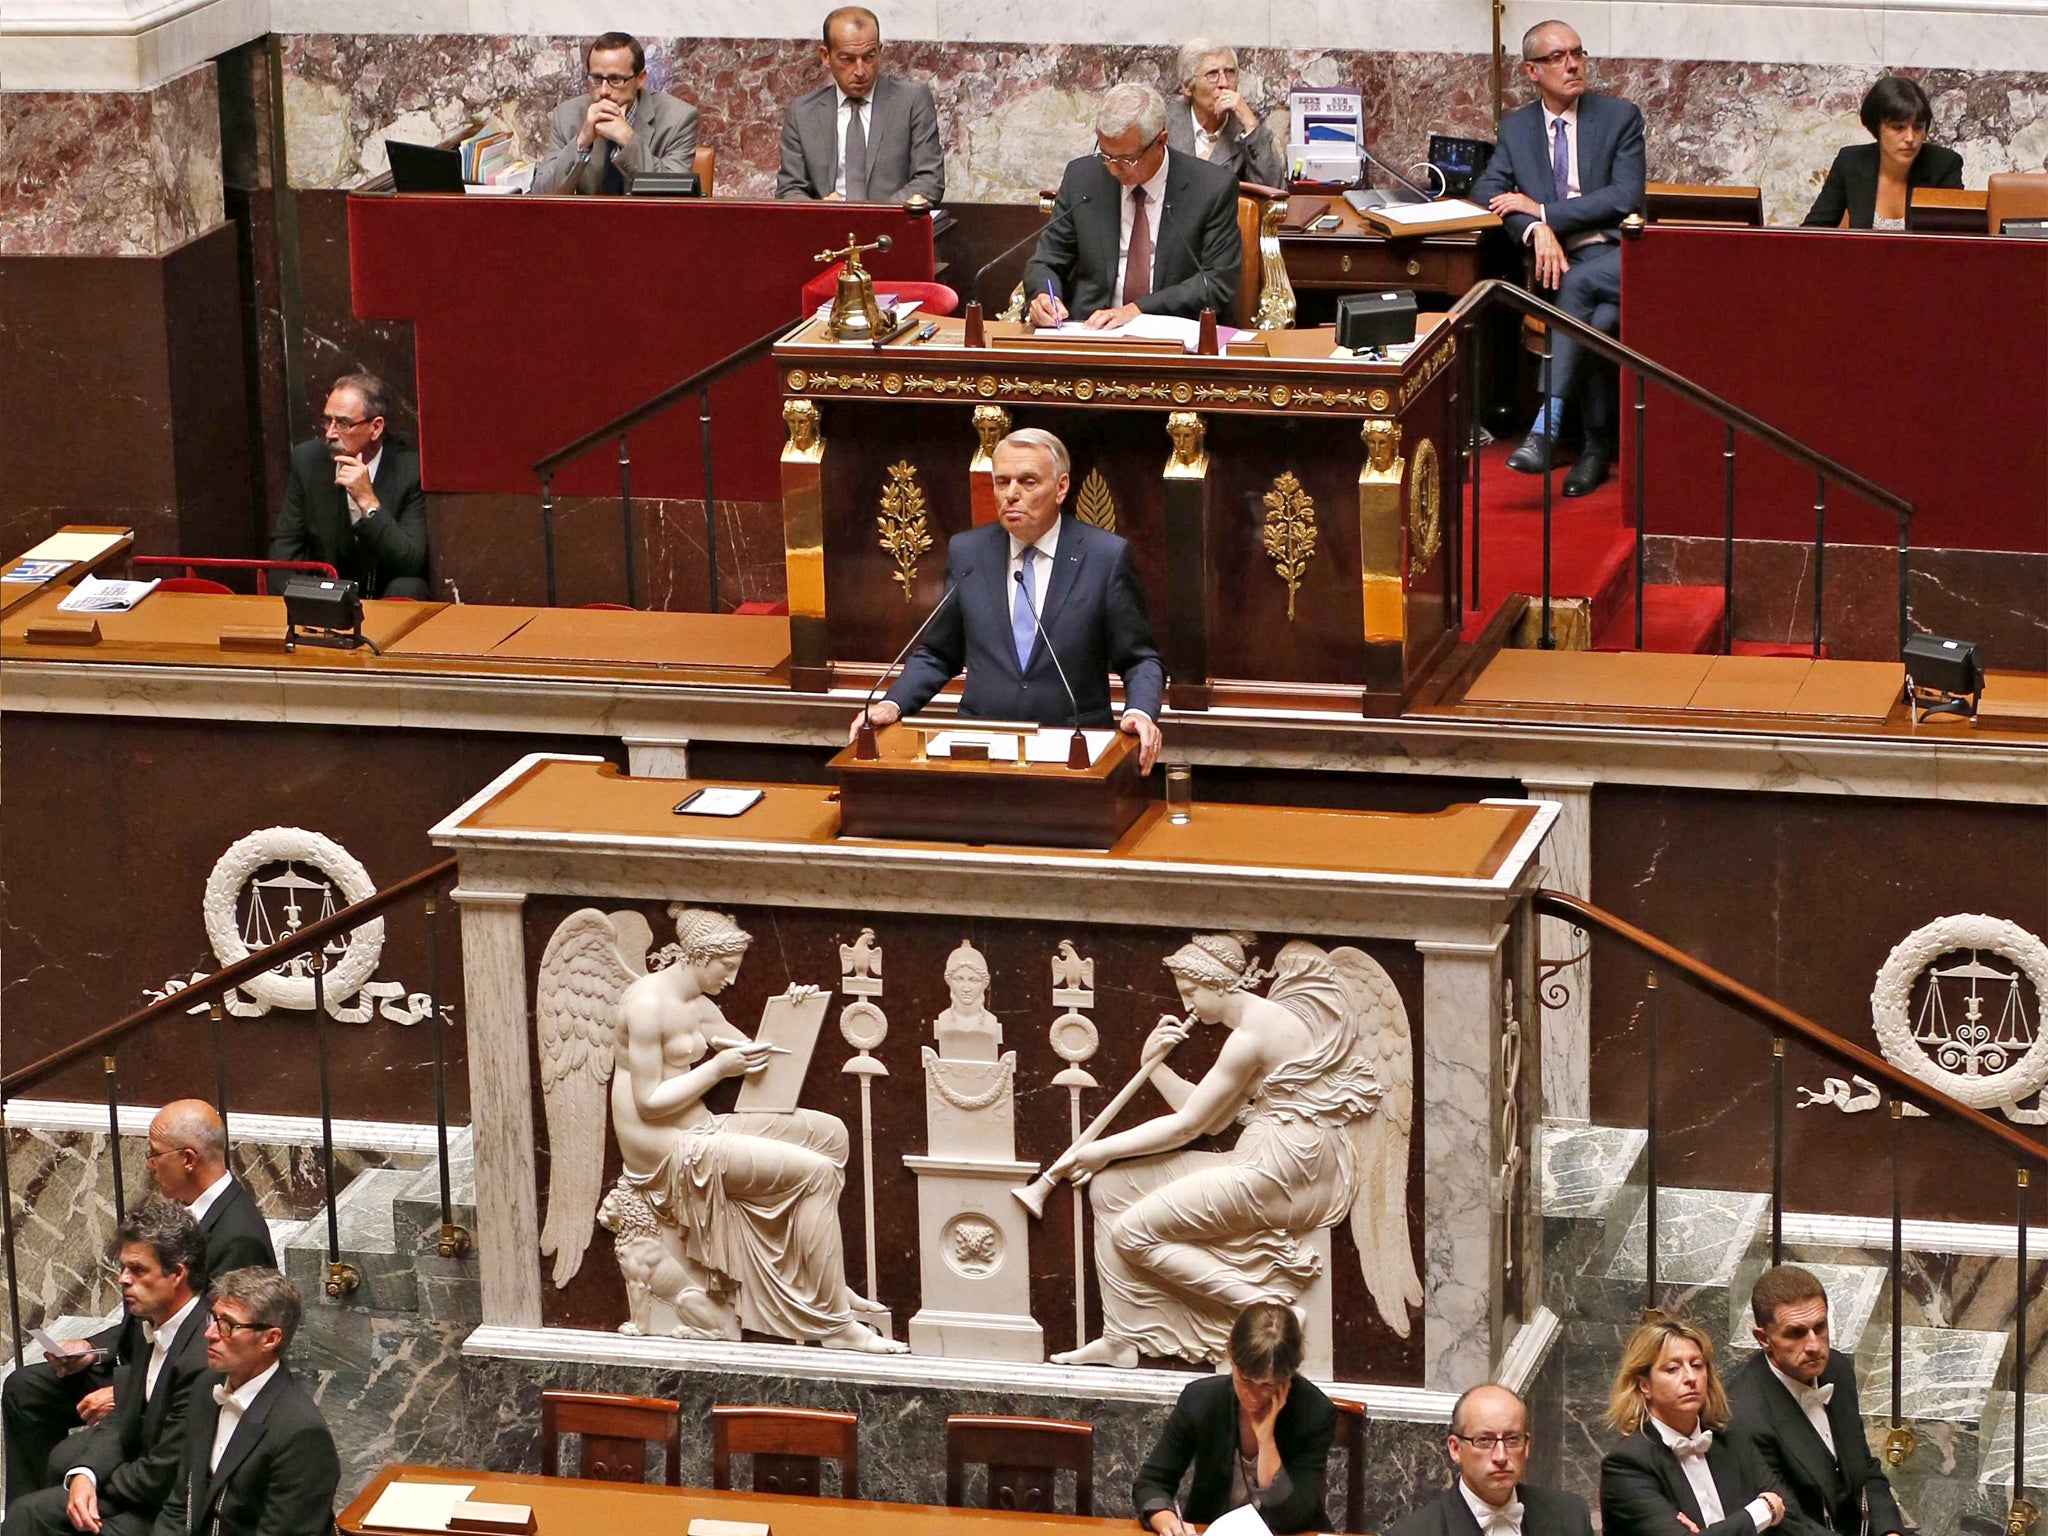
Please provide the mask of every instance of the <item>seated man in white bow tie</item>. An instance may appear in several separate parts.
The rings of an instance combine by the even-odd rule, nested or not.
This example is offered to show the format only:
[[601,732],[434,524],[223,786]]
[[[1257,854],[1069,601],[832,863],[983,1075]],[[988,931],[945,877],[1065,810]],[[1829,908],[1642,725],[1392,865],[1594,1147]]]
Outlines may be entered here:
[[1458,1476],[1454,1486],[1394,1524],[1387,1536],[1569,1536],[1591,1536],[1590,1514],[1584,1499],[1574,1494],[1522,1482],[1531,1443],[1526,1404],[1511,1388],[1489,1383],[1466,1390],[1454,1405],[1446,1450]]
[[1850,1358],[1831,1349],[1828,1301],[1820,1280],[1805,1268],[1784,1264],[1764,1271],[1752,1289],[1753,1330],[1762,1352],[1730,1375],[1728,1390],[1733,1429],[1748,1438],[1788,1493],[1797,1516],[1850,1536],[1863,1529],[1866,1502],[1869,1536],[1897,1536],[1904,1524],[1881,1462],[1869,1451]]
[[1604,1536],[1754,1536],[1786,1521],[1786,1495],[1753,1446],[1742,1436],[1725,1434],[1730,1417],[1727,1398],[1714,1367],[1711,1341],[1700,1329],[1682,1319],[1660,1317],[1639,1327],[1629,1340],[1610,1395],[1608,1421],[1624,1438],[1601,1461],[1601,1499]]

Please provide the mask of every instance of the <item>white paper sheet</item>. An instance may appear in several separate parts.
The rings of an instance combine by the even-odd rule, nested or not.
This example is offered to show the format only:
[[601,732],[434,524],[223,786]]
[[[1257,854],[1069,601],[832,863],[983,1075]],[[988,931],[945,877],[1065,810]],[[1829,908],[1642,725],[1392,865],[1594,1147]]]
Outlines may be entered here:
[[131,609],[158,586],[158,581],[104,580],[88,575],[57,606],[61,612],[117,612]]
[[1463,199],[1445,199],[1433,203],[1403,204],[1389,203],[1375,210],[1375,216],[1391,223],[1406,227],[1426,227],[1437,224],[1463,221],[1475,217],[1484,217],[1488,210]]
[[[1067,760],[1072,734],[1072,727],[1046,727],[1025,740],[1025,760],[1030,763],[1049,763],[1064,764]],[[1098,760],[1116,733],[1108,730],[1084,730],[1083,735],[1086,742],[1091,765]]]
[[735,817],[749,809],[763,798],[762,790],[720,786],[708,786],[697,791],[675,807],[676,814],[721,817]]
[[927,743],[926,754],[930,757],[946,758],[954,755],[955,744],[964,743],[983,747],[990,761],[1014,762],[1018,761],[1018,736],[1013,733],[1002,733],[965,730],[953,730],[934,734]]
[[404,1531],[429,1532],[446,1532],[455,1505],[468,1500],[475,1486],[398,1480],[388,1486],[362,1521],[365,1526]]
[[99,533],[65,530],[51,535],[23,553],[23,558],[46,558],[76,561],[93,559],[115,547],[128,537],[126,532]]
[[1269,1528],[1253,1504],[1248,1503],[1226,1513],[1210,1523],[1206,1528],[1208,1536],[1271,1536]]

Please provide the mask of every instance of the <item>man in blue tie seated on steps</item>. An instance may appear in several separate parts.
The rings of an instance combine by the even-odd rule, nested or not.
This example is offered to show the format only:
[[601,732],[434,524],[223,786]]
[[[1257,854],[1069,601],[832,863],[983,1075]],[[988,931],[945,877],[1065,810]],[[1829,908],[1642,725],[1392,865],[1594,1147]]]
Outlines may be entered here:
[[584,57],[589,92],[557,107],[551,119],[549,144],[532,181],[532,193],[620,194],[626,191],[628,177],[646,173],[681,174],[692,171],[697,138],[698,108],[663,92],[646,90],[645,52],[638,40],[623,32],[607,32],[591,42]]
[[[919,710],[965,667],[960,715],[1055,725],[1110,726],[1139,739],[1141,772],[1149,772],[1158,756],[1164,672],[1152,639],[1128,543],[1061,510],[1072,480],[1069,453],[1057,437],[1040,429],[1021,429],[1001,440],[991,457],[999,520],[956,535],[948,545],[947,591],[905,670],[866,716],[877,728]],[[1124,681],[1125,709],[1119,719],[1112,713],[1108,674],[1113,669]],[[859,736],[860,715],[849,726],[849,743]]]
[[[1564,312],[1610,335],[1618,334],[1620,297],[1619,225],[1642,208],[1646,181],[1642,112],[1625,100],[1587,90],[1587,55],[1576,31],[1553,19],[1533,26],[1523,37],[1523,72],[1540,97],[1502,118],[1495,154],[1472,188],[1472,200],[1486,204],[1530,254],[1536,285]],[[1586,496],[1606,479],[1616,443],[1615,376],[1601,360],[1587,358],[1576,339],[1560,330],[1551,335],[1550,389],[1527,439],[1507,459],[1510,468],[1531,474],[1551,469],[1545,434],[1546,421],[1553,438],[1565,400],[1577,400],[1583,429],[1582,449],[1561,487],[1566,496]]]
[[1727,1379],[1732,1432],[1747,1436],[1790,1497],[1788,1513],[1849,1536],[1898,1536],[1904,1523],[1881,1462],[1869,1450],[1851,1358],[1831,1349],[1829,1302],[1818,1277],[1800,1266],[1782,1265],[1765,1270],[1752,1289],[1753,1331],[1761,1351]]
[[1387,1536],[1592,1536],[1587,1502],[1575,1494],[1522,1482],[1531,1442],[1525,1402],[1509,1388],[1494,1383],[1467,1389],[1454,1404],[1446,1450],[1458,1477],[1451,1488],[1391,1526]]

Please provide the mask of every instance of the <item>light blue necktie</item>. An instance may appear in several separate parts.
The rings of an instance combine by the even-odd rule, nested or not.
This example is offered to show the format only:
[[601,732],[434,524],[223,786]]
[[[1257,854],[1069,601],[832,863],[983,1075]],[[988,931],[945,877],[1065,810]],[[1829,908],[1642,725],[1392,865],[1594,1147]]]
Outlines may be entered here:
[[1553,155],[1553,174],[1556,200],[1561,201],[1569,197],[1570,157],[1565,121],[1560,117],[1554,121]]
[[1032,597],[1032,561],[1039,553],[1034,546],[1026,546],[1021,552],[1020,565],[1013,605],[1013,640],[1020,673],[1028,670],[1037,630]]

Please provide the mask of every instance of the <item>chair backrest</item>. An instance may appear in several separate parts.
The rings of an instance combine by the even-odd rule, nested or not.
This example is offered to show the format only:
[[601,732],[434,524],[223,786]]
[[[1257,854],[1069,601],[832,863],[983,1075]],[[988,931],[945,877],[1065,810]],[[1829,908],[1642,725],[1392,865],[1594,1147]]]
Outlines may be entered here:
[[1986,228],[1989,233],[1998,234],[2002,220],[2048,218],[2048,171],[2040,172],[2001,172],[1989,176],[1986,191]]
[[646,1445],[652,1441],[665,1448],[665,1482],[671,1486],[681,1486],[681,1420],[679,1404],[675,1400],[547,1388],[542,1394],[542,1473],[547,1476],[559,1476],[559,1438],[565,1434],[581,1436],[580,1478],[635,1483],[646,1482]]
[[953,1415],[947,1419],[945,1451],[946,1504],[966,1508],[966,1470],[972,1464],[987,1467],[988,1508],[1039,1513],[1055,1512],[1056,1473],[1069,1470],[1075,1478],[1075,1515],[1092,1516],[1092,1425],[1080,1422],[994,1415]]
[[708,145],[699,145],[693,150],[692,171],[697,177],[700,196],[713,196],[715,172],[715,149]]
[[732,1455],[751,1455],[753,1491],[790,1495],[822,1496],[822,1461],[837,1461],[840,1477],[839,1498],[858,1499],[858,1450],[857,1417],[854,1413],[811,1409],[718,1405],[712,1408],[712,1488],[730,1489]]
[[1645,186],[1645,219],[1648,224],[1671,224],[1691,226],[1763,227],[1762,188],[1752,185],[1651,182]]
[[231,595],[233,589],[225,584],[206,578],[193,576],[159,578],[157,590],[162,592],[219,595]]
[[1908,231],[1950,234],[1981,234],[1987,231],[1987,193],[1981,190],[1920,187],[1911,190],[1906,217]]
[[1335,1414],[1333,1449],[1341,1449],[1345,1454],[1345,1509],[1339,1529],[1348,1532],[1361,1533],[1367,1530],[1364,1520],[1365,1431],[1367,1417],[1365,1405],[1356,1401],[1331,1399]]
[[1260,225],[1265,206],[1264,200],[1241,192],[1237,200],[1237,221],[1243,256],[1237,287],[1229,313],[1222,317],[1225,323],[1240,327],[1251,327],[1258,311],[1262,280],[1262,254],[1260,246]]

